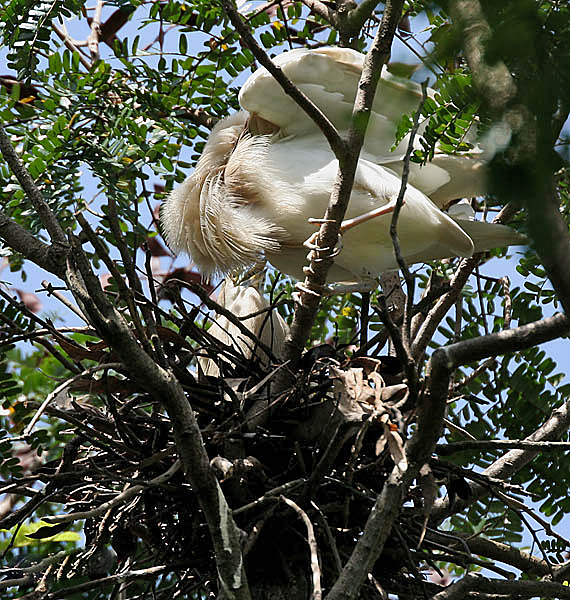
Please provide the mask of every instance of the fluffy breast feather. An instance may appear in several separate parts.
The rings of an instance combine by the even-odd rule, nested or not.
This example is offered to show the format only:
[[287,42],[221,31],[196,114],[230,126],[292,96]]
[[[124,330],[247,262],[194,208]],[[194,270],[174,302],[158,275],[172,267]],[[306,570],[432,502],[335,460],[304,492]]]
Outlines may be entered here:
[[259,261],[265,251],[277,251],[286,232],[274,223],[271,196],[279,195],[281,188],[278,176],[271,167],[267,157],[270,135],[251,136],[247,129],[248,114],[242,111],[222,121],[214,128],[193,174],[180,186],[171,193],[163,208],[161,218],[168,246],[176,252],[187,252],[203,274],[209,276],[217,272],[223,272]]

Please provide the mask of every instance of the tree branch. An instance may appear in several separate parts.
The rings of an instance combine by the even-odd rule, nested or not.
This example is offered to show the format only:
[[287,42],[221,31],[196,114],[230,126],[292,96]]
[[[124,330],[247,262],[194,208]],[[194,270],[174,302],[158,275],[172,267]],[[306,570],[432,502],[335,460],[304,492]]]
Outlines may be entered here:
[[542,576],[550,575],[551,571],[550,566],[544,561],[521,550],[503,543],[477,536],[460,532],[454,532],[453,536],[461,539],[454,541],[447,535],[442,535],[438,532],[433,530],[428,530],[426,536],[426,540],[440,543],[450,547],[456,546],[460,549],[467,547],[470,552],[490,559],[508,564],[516,568],[529,575]]
[[0,124],[0,151],[6,162],[19,182],[38,215],[43,225],[49,233],[52,242],[67,246],[67,242],[65,234],[56,217],[44,199],[39,189],[17,155],[4,128]]
[[319,0],[301,0],[304,5],[312,12],[326,21],[333,25],[337,25],[337,16],[335,11],[331,8]]
[[300,302],[296,307],[290,333],[285,343],[284,358],[295,363],[302,352],[320,303],[320,292],[325,284],[328,270],[333,261],[331,255],[337,242],[340,225],[346,211],[351,193],[359,157],[370,115],[370,111],[382,69],[388,59],[395,31],[401,15],[403,0],[387,1],[382,21],[365,61],[358,87],[353,110],[351,127],[349,131],[345,149],[341,155],[337,155],[339,162],[339,169],[328,206],[319,233],[317,244],[320,250],[312,252],[310,263],[306,270],[306,278],[300,289]]
[[502,579],[494,579],[486,578],[476,574],[469,574],[464,577],[433,597],[433,600],[465,600],[470,592],[478,592],[486,594],[499,595],[521,598],[531,598],[535,596],[566,599],[570,599],[570,587],[557,583],[542,581],[510,581]]
[[319,127],[329,143],[334,153],[337,157],[346,151],[345,143],[330,120],[302,91],[298,89],[284,73],[281,68],[274,64],[263,49],[259,45],[237,11],[232,0],[220,0],[224,11],[242,38],[242,40],[262,66],[270,73],[281,86],[286,94],[290,96],[306,113],[315,123]]
[[358,36],[366,21],[369,19],[380,2],[380,0],[364,0],[349,10],[344,19],[341,12],[339,12],[339,27],[344,35],[348,35],[352,37]]
[[549,441],[538,442],[515,440],[470,440],[468,441],[453,442],[446,444],[437,444],[436,449],[438,454],[444,456],[467,450],[476,450],[489,451],[507,449],[534,449],[542,451],[547,450],[570,450],[570,442]]
[[[450,377],[453,369],[462,364],[505,353],[523,350],[559,337],[570,330],[569,320],[562,314],[557,315],[530,324],[461,342],[436,350],[430,359],[428,388],[431,394],[447,399]],[[535,448],[524,450],[512,450],[496,461],[485,470],[482,474],[503,480],[508,479],[531,461],[538,452]],[[570,400],[555,410],[545,424],[524,440],[531,442],[556,440],[565,432],[570,424]],[[488,488],[478,484],[471,484],[472,495],[468,501],[457,500],[453,506],[453,512],[459,512],[470,504],[488,493]],[[450,509],[449,500],[443,499],[436,502],[431,514],[431,521],[439,522],[448,516]]]
[[207,521],[214,548],[221,586],[228,598],[238,600],[251,600],[245,572],[240,544],[240,534],[218,482],[211,468],[195,415],[180,385],[172,373],[158,365],[141,347],[117,310],[106,297],[81,248],[75,238],[71,238],[73,250],[68,259],[67,282],[79,305],[95,326],[101,336],[116,353],[137,384],[158,402],[164,405],[173,425],[177,449],[187,479],[193,488]]
[[48,245],[42,242],[35,236],[20,225],[8,217],[4,212],[0,211],[0,237],[8,246],[36,264],[41,268],[63,279],[65,272],[65,253],[53,245]]
[[476,255],[462,260],[451,281],[449,291],[439,299],[435,306],[431,309],[415,337],[412,347],[412,355],[417,361],[421,356],[431,340],[439,324],[450,308],[454,305],[470,275],[479,262],[481,255]]
[[[519,94],[521,105],[516,110],[520,122],[517,129],[526,133],[515,137],[511,147],[511,155],[515,157],[515,168],[527,172],[531,185],[526,186],[522,200],[528,212],[527,224],[538,253],[566,313],[570,314],[570,241],[567,225],[559,209],[559,204],[553,172],[554,162],[551,157],[558,133],[541,121],[553,118],[546,107],[535,108],[526,94]],[[457,23],[464,41],[465,54],[473,75],[474,82],[484,97],[494,117],[500,117],[517,93],[515,82],[508,68],[502,60],[498,60],[491,66],[485,62],[485,46],[492,33],[479,0],[459,0],[450,5],[452,18]]]

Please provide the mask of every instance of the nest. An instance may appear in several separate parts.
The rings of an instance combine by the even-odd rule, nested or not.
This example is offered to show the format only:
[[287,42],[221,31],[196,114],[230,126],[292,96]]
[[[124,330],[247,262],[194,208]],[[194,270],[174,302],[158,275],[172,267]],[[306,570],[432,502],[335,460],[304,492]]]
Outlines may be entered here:
[[[169,330],[160,331],[168,360],[177,374],[197,417],[211,464],[243,536],[243,549],[250,588],[255,599],[308,598],[311,594],[311,572],[318,567],[323,588],[330,588],[350,555],[389,473],[395,468],[407,469],[403,448],[414,413],[398,360],[392,357],[347,359],[343,352],[325,344],[306,353],[291,384],[277,395],[274,390],[279,368],[263,366],[208,337],[205,331],[191,324],[200,348],[216,358],[221,375],[209,378],[186,367],[197,349]],[[33,477],[45,484],[41,502],[33,499],[10,517],[7,527],[20,521],[42,502],[61,503],[66,514],[52,518],[61,530],[84,518],[85,545],[48,572],[48,576],[63,583],[77,575],[89,576],[100,590],[107,584],[114,593],[127,582],[128,598],[168,597],[175,593],[187,597],[214,597],[219,593],[215,560],[209,530],[196,495],[178,466],[173,429],[161,408],[125,378],[107,371],[100,379],[75,381],[74,388],[85,393],[64,406],[48,406],[48,412],[73,426],[74,437],[65,445],[62,457],[39,468]],[[403,509],[381,555],[361,591],[361,598],[381,598],[380,589],[414,598],[422,587],[435,587],[419,573],[427,558],[414,550],[425,530],[424,491],[418,487],[409,489],[410,506]],[[38,586],[38,576],[27,575],[29,585]],[[91,352],[106,352],[101,345],[89,347]],[[90,582],[77,585],[79,590],[89,589]]]

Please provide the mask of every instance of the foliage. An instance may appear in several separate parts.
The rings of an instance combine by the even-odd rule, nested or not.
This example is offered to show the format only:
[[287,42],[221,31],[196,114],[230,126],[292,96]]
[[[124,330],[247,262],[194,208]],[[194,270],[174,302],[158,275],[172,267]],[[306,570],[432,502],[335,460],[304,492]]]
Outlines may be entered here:
[[[212,286],[182,260],[175,263],[161,238],[157,209],[169,191],[190,173],[215,122],[238,109],[237,90],[258,64],[217,3],[200,0],[144,3],[116,1],[103,10],[96,51],[86,45],[95,13],[71,0],[34,3],[10,0],[0,6],[2,49],[12,75],[0,78],[0,119],[21,161],[85,265],[80,278],[101,281],[101,294],[122,318],[137,345],[160,371],[171,373],[193,409],[215,475],[245,538],[245,563],[251,587],[263,599],[280,587],[291,597],[309,597],[307,530],[282,497],[292,498],[315,525],[323,585],[330,590],[364,530],[370,511],[416,430],[417,407],[408,402],[415,389],[405,360],[386,357],[392,319],[379,290],[368,301],[354,294],[324,298],[311,329],[310,343],[288,388],[279,392],[275,364],[245,355],[213,335]],[[31,262],[2,237],[3,279],[0,302],[0,473],[3,579],[25,579],[24,583],[0,585],[4,598],[51,597],[88,598],[212,597],[219,593],[216,547],[200,496],[174,458],[183,456],[177,423],[156,389],[141,384],[144,368],[133,369],[107,319],[96,322],[88,308],[99,299],[71,295],[73,281],[42,271],[42,293],[62,303],[55,313],[36,313],[13,295],[22,284],[31,286]],[[383,552],[357,597],[378,598],[378,585],[400,598],[432,597],[444,587],[426,578],[440,563],[455,576],[486,566],[490,555],[481,550],[458,552],[454,544],[465,533],[520,549],[528,541],[529,518],[554,526],[569,516],[570,458],[560,449],[544,451],[503,481],[483,480],[489,491],[473,500],[470,487],[505,449],[453,451],[453,444],[466,440],[525,439],[569,401],[570,386],[548,351],[532,344],[517,351],[491,351],[487,362],[478,358],[461,363],[450,381],[446,427],[429,468],[407,491]],[[448,3],[406,2],[414,32],[423,23],[435,51],[428,56],[414,34],[398,33],[438,75],[422,113],[426,117],[412,161],[425,164],[438,152],[451,155],[476,149],[475,122],[485,137],[508,121],[511,135],[493,158],[493,196],[471,202],[480,215],[495,214],[513,198],[520,204],[513,226],[530,231],[524,197],[555,179],[557,208],[568,225],[570,178],[564,124],[570,108],[570,10],[563,2],[481,2],[491,30],[484,49],[488,62],[505,61],[516,82],[517,93],[500,115],[490,106],[471,71]],[[466,264],[452,259],[414,268],[414,335],[433,314],[438,299],[455,292],[452,310],[442,315],[415,361],[418,395],[430,387],[428,363],[438,349],[544,320],[565,305],[531,232],[531,246],[508,260],[500,250],[482,256],[465,286],[450,283]],[[373,11],[357,33],[348,34],[341,19],[310,12],[301,1],[240,7],[242,17],[271,56],[291,46],[316,47],[349,39],[355,48],[366,49],[379,20]],[[0,162],[1,213],[53,247],[44,223],[7,161]],[[292,323],[294,283],[270,271],[264,291],[274,310]],[[446,520],[434,517],[430,527],[451,536],[446,545],[424,528],[424,514],[433,509],[429,488],[442,507],[448,497]],[[501,261],[525,279],[516,285],[486,269],[486,263]],[[259,401],[269,403],[268,418],[257,429],[248,422]],[[527,129],[512,124],[531,113],[537,144],[528,152]],[[411,131],[414,115],[404,115],[394,138],[394,147]],[[504,563],[530,580],[548,574],[523,568],[504,554]],[[551,562],[560,562],[559,537],[549,537]],[[216,377],[202,373],[207,356],[222,370]],[[529,513],[519,507],[529,497],[534,504]],[[26,572],[23,559],[42,568]],[[390,312],[401,331],[402,317]],[[567,431],[555,439],[569,442]],[[506,569],[490,565],[502,577]]]

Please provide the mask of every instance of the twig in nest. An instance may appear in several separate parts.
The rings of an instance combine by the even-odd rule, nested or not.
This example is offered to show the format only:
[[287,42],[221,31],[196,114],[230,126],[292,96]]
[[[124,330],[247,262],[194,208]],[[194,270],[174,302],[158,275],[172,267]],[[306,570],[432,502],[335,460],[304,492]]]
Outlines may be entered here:
[[318,559],[316,538],[315,537],[313,526],[307,514],[293,501],[281,495],[279,499],[293,509],[303,521],[307,529],[307,536],[311,559],[311,568],[313,583],[313,591],[312,600],[322,600],[321,576],[320,567]]

